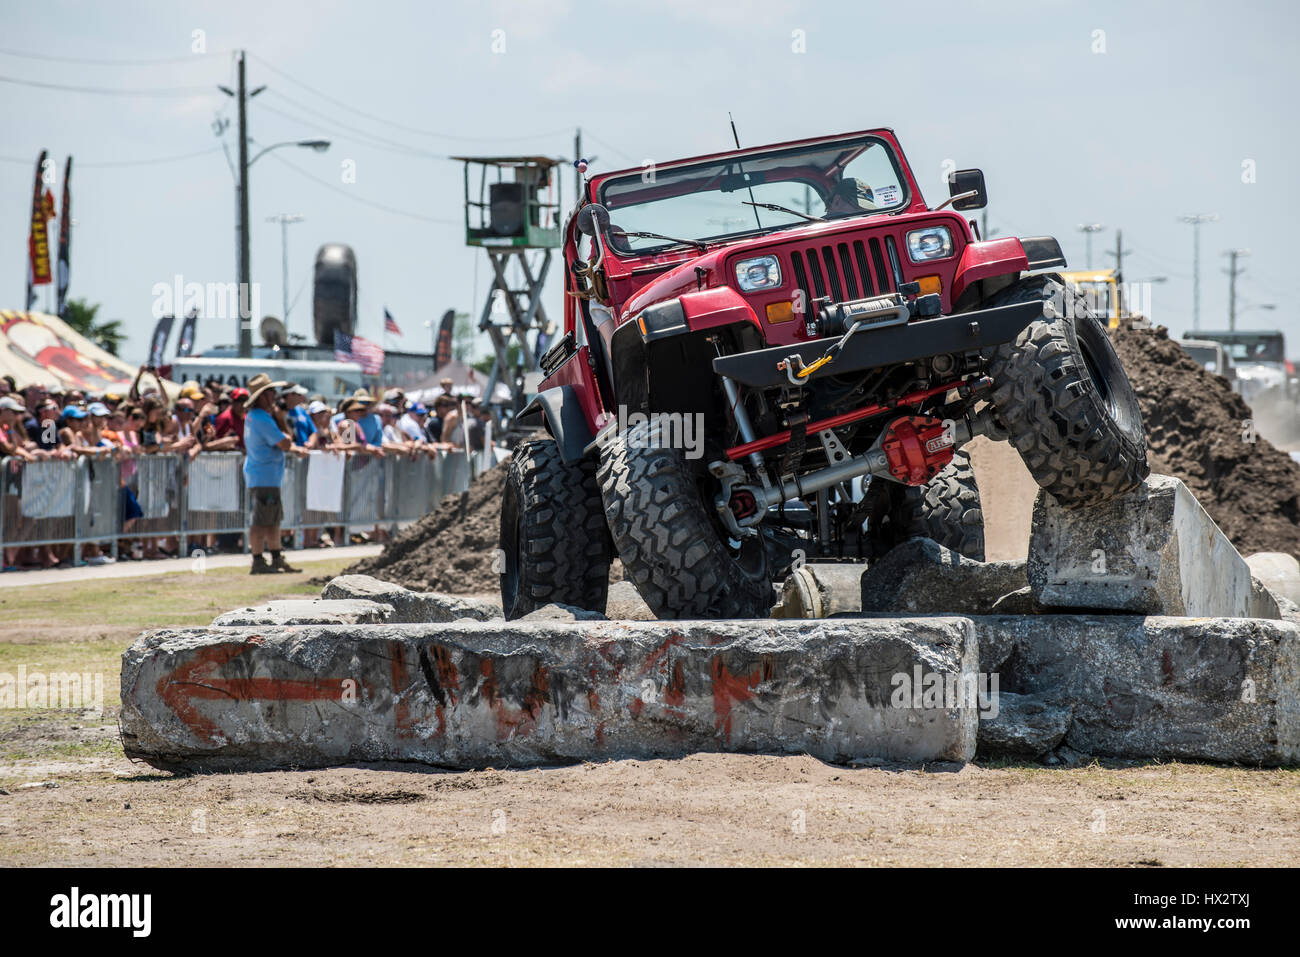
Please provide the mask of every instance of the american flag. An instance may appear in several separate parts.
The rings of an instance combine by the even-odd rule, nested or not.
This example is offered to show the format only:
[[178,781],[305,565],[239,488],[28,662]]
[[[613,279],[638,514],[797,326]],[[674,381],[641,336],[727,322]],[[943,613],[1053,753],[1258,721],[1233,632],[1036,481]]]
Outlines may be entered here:
[[389,311],[384,307],[385,332],[391,334],[401,336],[402,334],[401,330]]
[[381,375],[385,355],[383,347],[360,336],[352,336],[335,329],[334,336],[334,351],[336,360],[342,362],[354,362],[360,365],[366,375]]

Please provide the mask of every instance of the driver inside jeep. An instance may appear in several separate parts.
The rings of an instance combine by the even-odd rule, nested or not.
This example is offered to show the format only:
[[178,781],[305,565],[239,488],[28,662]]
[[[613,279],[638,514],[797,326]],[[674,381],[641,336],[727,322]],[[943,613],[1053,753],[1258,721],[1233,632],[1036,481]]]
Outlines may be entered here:
[[869,186],[861,180],[854,177],[844,177],[836,185],[826,211],[827,216],[854,214],[865,211],[872,211],[876,210],[873,193]]

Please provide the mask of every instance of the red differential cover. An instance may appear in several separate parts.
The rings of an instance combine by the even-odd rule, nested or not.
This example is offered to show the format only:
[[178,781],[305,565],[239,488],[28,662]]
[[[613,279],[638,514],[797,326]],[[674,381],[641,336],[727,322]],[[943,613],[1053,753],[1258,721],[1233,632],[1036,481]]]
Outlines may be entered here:
[[898,481],[915,486],[924,485],[952,460],[954,446],[953,438],[947,432],[942,421],[936,418],[923,416],[903,416],[891,422],[882,435],[882,448],[888,458],[890,474]]

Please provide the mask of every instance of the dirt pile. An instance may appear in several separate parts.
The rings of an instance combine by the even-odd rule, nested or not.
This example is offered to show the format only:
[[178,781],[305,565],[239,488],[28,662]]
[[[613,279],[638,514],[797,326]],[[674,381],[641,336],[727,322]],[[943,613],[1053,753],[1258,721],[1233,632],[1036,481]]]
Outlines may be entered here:
[[365,574],[418,591],[437,591],[454,594],[492,593],[499,590],[499,575],[493,568],[493,555],[498,543],[501,504],[507,467],[503,464],[482,473],[471,483],[462,503],[462,495],[449,495],[430,513],[398,533],[379,555],[361,560],[347,569],[345,573]]
[[1300,556],[1300,466],[1266,440],[1251,433],[1252,411],[1226,380],[1205,370],[1169,337],[1164,326],[1152,328],[1122,328],[1111,331],[1112,340],[1137,393],[1145,425],[1152,471],[1177,476],[1190,488],[1221,529],[1243,555],[1272,550]]

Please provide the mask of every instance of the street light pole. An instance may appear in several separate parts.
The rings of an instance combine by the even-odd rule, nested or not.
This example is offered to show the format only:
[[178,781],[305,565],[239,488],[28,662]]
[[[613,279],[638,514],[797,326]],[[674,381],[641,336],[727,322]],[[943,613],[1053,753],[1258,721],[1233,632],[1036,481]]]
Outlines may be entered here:
[[281,225],[282,241],[282,289],[283,305],[282,318],[287,332],[290,306],[289,299],[289,263],[287,251],[287,225],[304,221],[305,217],[298,214],[281,214],[266,218],[268,222],[277,222]]
[[239,150],[238,173],[238,194],[239,240],[240,244],[239,263],[238,354],[240,358],[250,358],[252,349],[251,281],[251,254],[248,171],[255,161],[270,150],[285,145],[296,145],[323,151],[329,147],[329,141],[319,140],[278,143],[264,149],[250,160],[248,154],[247,101],[266,89],[265,84],[250,91],[246,87],[245,52],[241,49],[238,53],[238,76],[237,91],[224,86],[217,86],[221,91],[237,101]]
[[1194,266],[1193,279],[1194,283],[1193,296],[1193,330],[1199,330],[1199,228],[1202,223],[1217,221],[1219,217],[1215,214],[1190,214],[1179,217],[1179,221],[1193,225],[1194,236]]
[[1078,224],[1077,230],[1083,232],[1086,238],[1086,268],[1092,270],[1092,234],[1105,228],[1103,224],[1097,223],[1090,224]]

